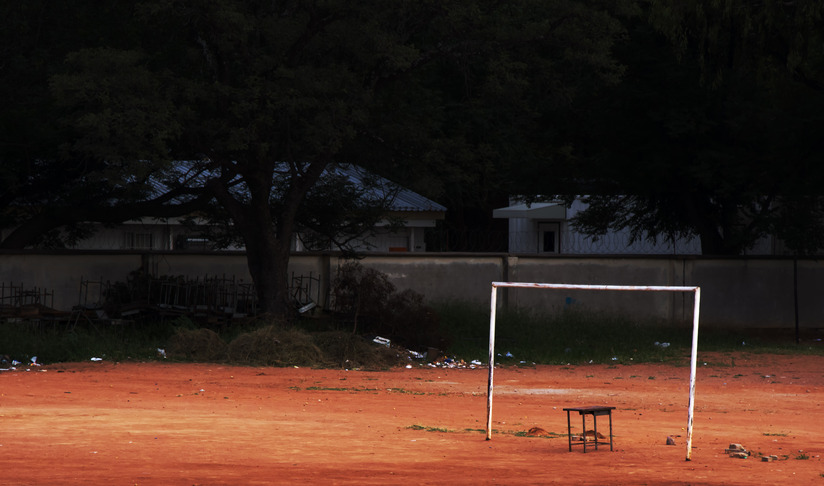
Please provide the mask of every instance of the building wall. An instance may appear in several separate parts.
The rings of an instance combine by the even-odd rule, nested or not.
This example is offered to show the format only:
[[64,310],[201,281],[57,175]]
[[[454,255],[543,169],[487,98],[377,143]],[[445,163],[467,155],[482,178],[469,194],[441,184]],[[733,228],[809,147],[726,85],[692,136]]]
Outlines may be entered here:
[[[77,250],[123,250],[146,251],[167,251],[171,250],[186,251],[209,250],[208,242],[194,235],[182,225],[158,222],[124,224],[111,228],[102,228],[89,238],[80,241],[71,248]],[[355,244],[356,251],[371,252],[403,251],[416,252],[427,251],[424,238],[426,226],[405,226],[392,231],[380,228],[376,229],[375,234],[367,237],[362,241]],[[306,250],[298,236],[294,236],[293,249],[299,251]],[[242,247],[234,247],[229,250],[242,250]]]
[[[701,243],[698,237],[672,239],[661,238],[656,241],[638,240],[631,242],[631,233],[628,229],[614,230],[595,238],[577,231],[568,221],[588,206],[579,200],[575,200],[566,212],[566,220],[543,220],[523,218],[509,218],[509,252],[518,254],[541,253],[538,244],[539,238],[538,225],[545,222],[554,222],[560,225],[560,248],[559,253],[569,255],[691,255],[697,256],[701,254]],[[783,249],[773,236],[764,236],[745,252],[748,255],[782,255]]]
[[[701,326],[734,327],[794,328],[795,322],[795,273],[792,259],[756,257],[731,259],[692,257],[585,257],[491,254],[440,254],[384,253],[368,255],[359,262],[387,274],[399,290],[411,289],[423,294],[428,301],[461,300],[489,306],[492,281],[512,281],[556,283],[632,285],[696,285],[702,287]],[[54,308],[68,310],[77,305],[81,280],[125,281],[130,272],[143,267],[155,275],[182,275],[191,277],[220,276],[251,282],[245,255],[241,253],[204,253],[158,252],[145,254],[118,252],[74,252],[52,253],[0,252],[0,282],[51,289],[54,293]],[[622,313],[643,318],[690,321],[692,311],[692,295],[688,293],[657,293],[515,289],[500,289],[498,300],[500,307],[551,310],[568,306]],[[798,319],[801,328],[824,329],[824,262],[811,259],[799,259],[797,264]],[[293,255],[289,277],[311,275],[319,280],[321,300],[325,299],[338,267],[345,262],[336,254],[300,253]]]

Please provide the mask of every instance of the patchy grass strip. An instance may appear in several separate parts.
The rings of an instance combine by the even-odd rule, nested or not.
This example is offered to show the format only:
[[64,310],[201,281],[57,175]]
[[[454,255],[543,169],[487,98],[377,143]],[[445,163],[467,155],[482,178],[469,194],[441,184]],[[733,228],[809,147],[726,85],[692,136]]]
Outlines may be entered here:
[[[429,432],[452,433],[458,433],[462,432],[471,433],[486,433],[486,429],[470,428],[466,428],[462,431],[454,430],[442,427],[434,427],[417,424],[413,424],[405,428],[412,430],[416,430]],[[540,438],[547,439],[567,437],[567,434],[561,434],[553,432],[548,432],[543,435],[531,435],[526,431],[501,430],[493,429],[493,434],[504,435],[511,435],[517,437]]]

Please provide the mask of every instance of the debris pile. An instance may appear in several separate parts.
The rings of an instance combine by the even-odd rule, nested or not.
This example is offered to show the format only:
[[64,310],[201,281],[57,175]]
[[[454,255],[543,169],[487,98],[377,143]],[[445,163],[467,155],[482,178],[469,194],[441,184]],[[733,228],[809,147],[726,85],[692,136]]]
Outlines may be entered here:
[[525,435],[531,437],[548,437],[556,435],[551,433],[540,427],[535,426],[529,429]]
[[599,432],[596,433],[594,430],[588,430],[582,435],[573,435],[572,438],[573,441],[592,441],[599,440],[608,438],[606,436]]
[[730,457],[735,458],[739,458],[744,459],[749,458],[750,452],[745,449],[742,444],[735,443],[731,443],[727,449],[725,449],[725,453],[729,455]]
[[54,290],[33,286],[27,286],[22,283],[17,284],[13,283],[0,282],[0,320],[30,320],[34,319],[47,320],[55,320],[67,317],[68,313],[62,312],[54,309]]
[[428,366],[438,368],[473,368],[477,365],[472,364],[468,365],[464,360],[453,357],[451,358],[447,357],[443,357],[436,360],[429,363],[428,362]]
[[27,363],[24,363],[15,359],[13,359],[7,355],[2,355],[0,358],[0,371],[16,371],[20,367],[25,366],[24,371],[30,371],[34,367],[40,367],[41,365],[38,361],[38,357],[34,356],[29,359]]

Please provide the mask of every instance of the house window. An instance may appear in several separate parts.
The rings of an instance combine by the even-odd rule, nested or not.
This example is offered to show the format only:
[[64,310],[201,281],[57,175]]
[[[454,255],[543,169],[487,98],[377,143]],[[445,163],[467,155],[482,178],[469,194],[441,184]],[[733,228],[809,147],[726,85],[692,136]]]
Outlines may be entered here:
[[539,253],[559,253],[559,245],[560,223],[538,223],[538,249]]
[[205,238],[181,235],[176,239],[175,246],[175,250],[206,250],[210,249],[210,243],[209,239]]
[[123,249],[153,249],[153,237],[152,233],[142,233],[126,232],[124,235]]

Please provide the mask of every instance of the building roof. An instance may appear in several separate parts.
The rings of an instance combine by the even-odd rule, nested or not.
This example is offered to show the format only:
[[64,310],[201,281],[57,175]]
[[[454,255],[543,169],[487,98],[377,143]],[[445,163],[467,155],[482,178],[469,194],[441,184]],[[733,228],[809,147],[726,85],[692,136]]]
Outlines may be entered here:
[[[397,212],[446,212],[446,207],[415,192],[354,164],[330,164],[324,173],[346,177],[353,184],[368,190],[368,197],[377,200],[391,199],[390,210]],[[204,183],[208,179],[216,174],[208,170],[204,171],[196,168],[198,162],[188,161],[176,161],[173,170],[179,181],[187,181],[196,185]],[[163,181],[153,178],[150,182],[154,189],[154,196],[159,196],[171,188]],[[242,191],[245,186],[241,184],[234,188]],[[177,200],[186,199],[185,195]]]
[[[405,212],[446,212],[446,207],[411,190],[398,185],[391,181],[368,171],[354,164],[339,164],[327,169],[346,177],[355,184],[362,186],[368,186],[370,190],[375,191],[374,198],[382,199],[394,192],[394,197],[390,206],[392,211]],[[363,184],[366,178],[371,178],[371,184]]]
[[510,206],[493,210],[493,218],[514,218],[545,219],[562,220],[566,219],[566,208],[563,204],[555,203],[542,203],[528,203],[514,204]]

